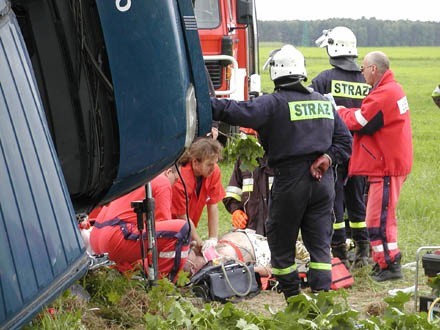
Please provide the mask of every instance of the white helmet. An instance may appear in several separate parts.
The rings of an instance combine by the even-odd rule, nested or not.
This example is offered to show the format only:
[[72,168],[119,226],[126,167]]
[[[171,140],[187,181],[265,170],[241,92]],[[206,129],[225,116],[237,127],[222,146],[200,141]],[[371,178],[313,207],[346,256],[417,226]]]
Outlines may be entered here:
[[282,77],[295,76],[306,79],[307,75],[304,57],[301,52],[297,50],[294,46],[287,44],[280,49],[272,51],[268,59],[264,65],[263,70],[267,68],[268,65],[270,65],[270,76],[273,81]]
[[327,46],[327,51],[330,57],[351,56],[358,57],[357,46],[357,42],[356,37],[350,29],[346,27],[336,27],[333,29],[327,30],[323,30],[322,36],[318,38],[315,42],[317,46],[322,48]]

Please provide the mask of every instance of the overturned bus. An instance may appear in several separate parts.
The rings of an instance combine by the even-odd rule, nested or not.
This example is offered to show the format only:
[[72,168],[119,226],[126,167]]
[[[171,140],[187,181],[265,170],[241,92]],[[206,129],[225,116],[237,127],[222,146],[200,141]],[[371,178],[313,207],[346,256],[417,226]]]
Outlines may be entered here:
[[24,326],[45,305],[85,274],[89,262],[76,220],[77,213],[90,211],[95,206],[109,201],[142,185],[174,162],[197,136],[205,135],[211,128],[211,115],[206,75],[191,0],[132,1],[108,0],[0,0],[0,329],[15,329]]

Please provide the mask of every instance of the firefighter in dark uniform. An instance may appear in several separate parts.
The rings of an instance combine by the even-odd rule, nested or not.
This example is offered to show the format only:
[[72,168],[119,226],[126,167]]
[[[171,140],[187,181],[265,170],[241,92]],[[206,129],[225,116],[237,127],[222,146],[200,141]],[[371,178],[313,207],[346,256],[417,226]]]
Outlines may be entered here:
[[223,200],[224,205],[228,212],[232,214],[232,223],[235,228],[242,229],[246,228],[255,230],[257,234],[266,236],[265,223],[268,216],[268,208],[269,194],[274,178],[273,170],[268,166],[266,154],[264,156],[257,159],[258,165],[252,172],[248,170],[242,170],[240,167],[241,163],[240,158],[236,161],[229,183],[226,189],[226,196]]
[[[330,30],[324,30],[322,36],[315,41],[318,47],[326,47],[329,57],[329,61],[333,68],[322,72],[312,80],[311,87],[316,91],[322,94],[331,93],[336,103],[347,108],[360,108],[363,98],[368,94],[370,87],[365,80],[356,61],[358,55],[355,35],[348,27],[336,27]],[[345,209],[347,212],[349,229],[356,246],[353,267],[368,265],[370,246],[365,221],[366,207],[365,203],[366,181],[364,176],[356,176],[348,177],[348,161],[335,166],[335,201],[334,206],[335,222],[333,226],[334,231],[332,239],[332,254],[349,266],[346,244],[346,225],[344,217]]]
[[275,176],[269,200],[269,217],[266,225],[267,237],[271,254],[272,270],[286,299],[300,292],[300,282],[295,262],[295,246],[300,229],[304,244],[309,252],[311,258],[308,281],[313,291],[329,290],[331,285],[331,264],[330,245],[332,229],[332,213],[334,194],[332,163],[342,163],[350,156],[352,137],[333,107],[331,101],[301,84],[307,77],[303,55],[293,45],[286,45],[272,53],[265,66],[270,65],[270,75],[275,85],[275,93],[260,96],[250,101],[237,102],[225,99],[211,99],[213,118],[231,124],[252,128],[257,131],[261,143],[268,157],[268,164],[274,171]]

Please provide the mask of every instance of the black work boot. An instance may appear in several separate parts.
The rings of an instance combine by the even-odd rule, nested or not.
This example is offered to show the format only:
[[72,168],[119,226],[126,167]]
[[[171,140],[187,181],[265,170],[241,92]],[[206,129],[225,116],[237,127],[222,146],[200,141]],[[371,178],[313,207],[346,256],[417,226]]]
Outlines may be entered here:
[[276,280],[278,281],[277,291],[282,292],[286,300],[287,301],[289,297],[297,295],[300,293],[300,280],[297,273],[291,273],[287,275],[282,275],[276,276]]
[[372,269],[370,275],[371,276],[376,276],[380,271],[381,270],[379,265],[380,264],[376,263],[372,266]]
[[363,241],[357,241],[356,243],[356,247],[355,258],[352,267],[353,269],[360,268],[361,268],[368,265],[369,263],[370,249],[370,243],[371,242],[362,240]]
[[401,265],[400,263],[401,257],[399,253],[395,258],[394,262],[389,265],[388,267],[389,268],[381,269],[377,272],[377,274],[372,276],[373,280],[378,281],[376,282],[381,282],[389,280],[400,279],[403,277],[401,270]]
[[344,243],[334,244],[331,245],[331,250],[333,257],[336,257],[340,259],[340,260],[347,268],[348,270],[349,264],[347,250],[345,242]]
[[284,291],[282,291],[286,301],[287,301],[289,297],[298,295],[300,294],[300,290],[298,289],[293,289],[292,287],[292,289]]

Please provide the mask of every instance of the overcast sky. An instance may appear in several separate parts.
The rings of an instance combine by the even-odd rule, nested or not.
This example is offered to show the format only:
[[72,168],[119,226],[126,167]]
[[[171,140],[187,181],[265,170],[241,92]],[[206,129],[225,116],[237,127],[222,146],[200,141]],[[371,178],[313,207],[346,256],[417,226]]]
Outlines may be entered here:
[[406,1],[384,0],[355,1],[351,0],[332,0],[334,1],[322,0],[301,1],[295,0],[256,0],[257,16],[259,20],[316,20],[332,18],[348,18],[359,19],[363,16],[367,18],[375,17],[376,19],[387,20],[397,20],[402,19],[440,22],[440,3],[436,0],[420,0]]

